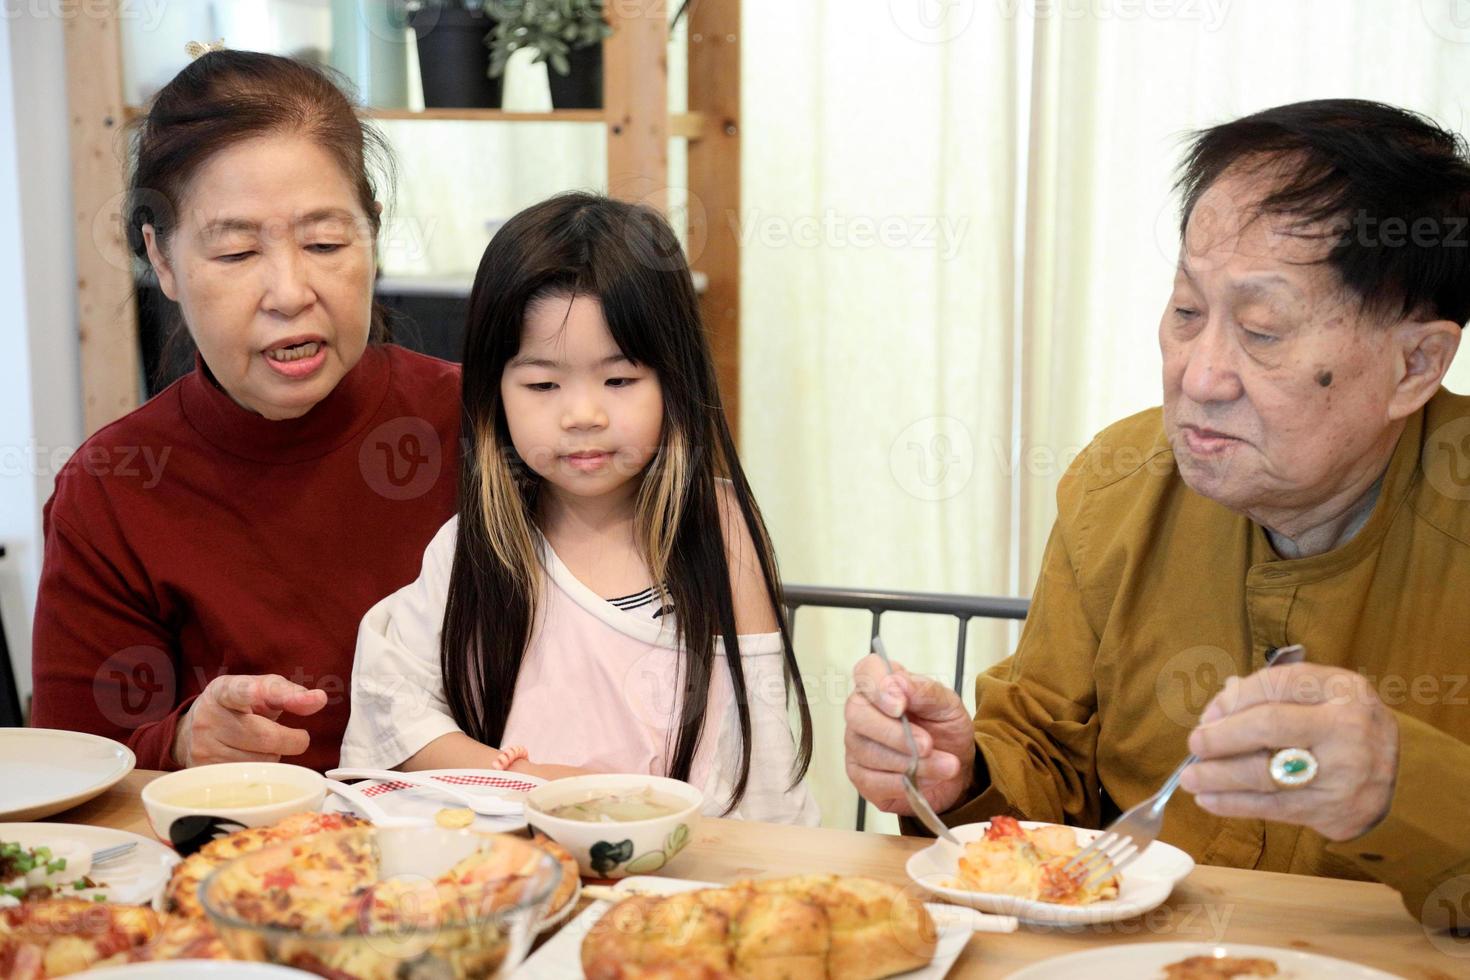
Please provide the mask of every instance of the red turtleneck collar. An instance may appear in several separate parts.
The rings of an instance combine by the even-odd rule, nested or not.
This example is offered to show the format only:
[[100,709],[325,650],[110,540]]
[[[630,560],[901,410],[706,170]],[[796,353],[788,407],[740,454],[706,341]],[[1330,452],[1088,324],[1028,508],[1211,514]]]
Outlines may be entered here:
[[320,403],[298,418],[272,421],[237,404],[216,382],[202,358],[196,354],[195,370],[182,380],[180,390],[181,408],[190,426],[211,443],[232,455],[262,463],[294,463],[318,458],[347,443],[370,423],[389,390],[391,363],[382,347],[369,345],[357,364]]

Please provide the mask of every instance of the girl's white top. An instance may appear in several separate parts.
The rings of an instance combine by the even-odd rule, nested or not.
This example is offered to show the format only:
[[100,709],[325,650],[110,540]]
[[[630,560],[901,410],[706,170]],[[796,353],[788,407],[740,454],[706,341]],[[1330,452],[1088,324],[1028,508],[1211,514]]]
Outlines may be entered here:
[[[665,774],[682,706],[678,669],[682,656],[672,615],[657,621],[616,608],[575,578],[543,538],[541,544],[543,579],[537,617],[516,684],[502,745],[525,745],[533,762],[576,766],[604,772]],[[419,579],[371,607],[360,624],[351,687],[351,712],[341,754],[341,766],[393,768],[437,738],[460,729],[449,712],[440,665],[440,641],[457,530],[456,517],[441,528],[426,550]],[[746,792],[731,816],[750,820],[815,825],[820,815],[804,781],[790,788],[796,746],[790,723],[780,634],[774,633],[738,637],[751,719],[751,766]],[[723,643],[717,640],[704,730],[688,781],[705,792],[705,814],[722,815],[739,771],[739,730]]]

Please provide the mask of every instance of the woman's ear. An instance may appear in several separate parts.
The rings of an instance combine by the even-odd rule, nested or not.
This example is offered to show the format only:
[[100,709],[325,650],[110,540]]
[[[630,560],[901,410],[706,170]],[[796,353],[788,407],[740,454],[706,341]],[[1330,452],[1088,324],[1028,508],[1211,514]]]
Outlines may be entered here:
[[150,224],[144,224],[141,229],[147,255],[157,277],[162,291],[169,300],[177,302],[176,283],[174,276],[157,238],[154,226]]
[[1405,321],[1395,329],[1401,359],[1401,373],[1389,407],[1390,418],[1397,420],[1416,413],[1438,391],[1458,349],[1462,335],[1461,326],[1449,320]]

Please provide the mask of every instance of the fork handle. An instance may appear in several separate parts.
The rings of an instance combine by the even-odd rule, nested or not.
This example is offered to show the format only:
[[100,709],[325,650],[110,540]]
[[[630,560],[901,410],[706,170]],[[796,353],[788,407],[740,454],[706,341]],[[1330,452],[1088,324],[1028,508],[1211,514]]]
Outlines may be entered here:
[[1200,760],[1196,754],[1190,754],[1179,765],[1155,794],[1155,803],[1151,809],[1161,810],[1177,788],[1184,772],[1189,766]]

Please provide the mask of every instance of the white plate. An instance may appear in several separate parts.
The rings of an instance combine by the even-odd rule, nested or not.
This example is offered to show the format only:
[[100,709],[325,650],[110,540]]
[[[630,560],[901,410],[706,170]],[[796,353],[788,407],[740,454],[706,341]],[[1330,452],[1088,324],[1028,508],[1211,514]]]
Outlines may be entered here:
[[[1167,899],[1175,885],[1193,870],[1194,862],[1188,854],[1168,844],[1156,842],[1123,871],[1119,898],[1080,906],[1071,906],[1025,899],[1003,894],[977,892],[955,887],[959,870],[953,847],[937,842],[929,847],[912,855],[905,867],[910,878],[929,893],[949,901],[994,913],[1015,916],[1026,923],[1048,925],[1075,925],[1116,921],[1134,917],[1155,908]],[[952,832],[963,844],[982,838],[989,824],[983,822],[950,828]],[[1101,831],[1070,828],[1084,846],[1099,835]],[[1022,828],[1031,829],[1055,825],[1021,820]]]
[[1096,980],[1100,977],[1129,977],[1147,980],[1164,977],[1163,967],[1194,956],[1260,957],[1274,961],[1280,970],[1277,980],[1311,980],[1328,976],[1337,980],[1396,980],[1395,975],[1347,961],[1289,949],[1229,943],[1148,942],[1112,946],[1053,957],[1011,974],[1008,980]]
[[579,876],[576,888],[565,904],[559,909],[547,916],[544,916],[538,924],[536,930],[538,934],[544,934],[568,918],[572,912],[577,907],[582,895],[582,884]]
[[[391,816],[420,819],[431,822],[441,809],[458,807],[457,803],[445,797],[399,782],[380,780],[361,780],[351,784],[368,796]],[[419,771],[415,775],[432,777],[467,792],[491,796],[512,797],[544,784],[546,780],[535,776],[481,769],[444,769]],[[495,817],[477,815],[470,826],[474,829],[487,832],[514,832],[527,827],[523,813],[511,816]],[[324,809],[328,812],[356,812],[350,805],[334,794],[329,794]]]
[[90,878],[106,886],[104,892],[110,901],[120,904],[149,904],[160,894],[180,858],[172,849],[152,839],[116,829],[76,824],[56,823],[0,823],[0,841],[15,842],[29,848],[50,844],[60,838],[75,841],[92,852],[120,844],[131,843],[136,845],[133,851],[90,872]]
[[0,728],[0,785],[6,788],[0,804],[0,820],[32,820],[51,815],[91,799],[117,783],[135,767],[135,757],[131,750],[116,741],[91,734],[59,730],[28,728]]
[[140,963],[85,972],[86,980],[191,980],[198,977],[207,980],[288,980],[316,976],[290,967],[251,962],[194,960],[167,961]]
[[[524,962],[514,975],[525,980],[582,980],[581,951],[582,941],[593,926],[612,906],[607,900],[593,903]],[[936,952],[928,966],[896,976],[890,980],[942,980],[972,936],[977,918],[970,910],[946,905],[926,904],[939,930]],[[673,894],[700,889],[722,887],[714,883],[647,876],[633,876],[619,880],[613,891],[652,894]]]

